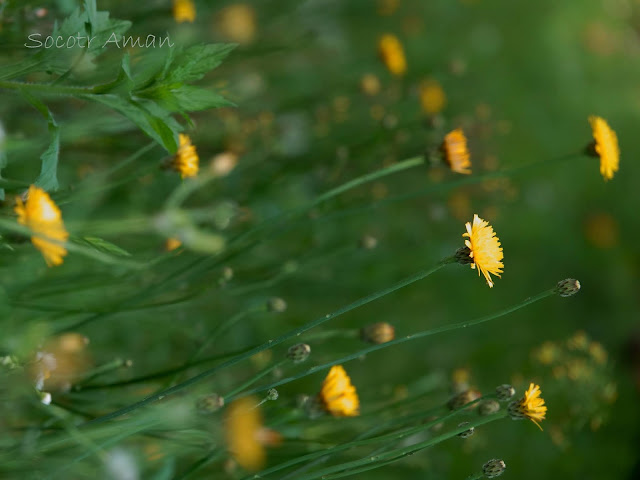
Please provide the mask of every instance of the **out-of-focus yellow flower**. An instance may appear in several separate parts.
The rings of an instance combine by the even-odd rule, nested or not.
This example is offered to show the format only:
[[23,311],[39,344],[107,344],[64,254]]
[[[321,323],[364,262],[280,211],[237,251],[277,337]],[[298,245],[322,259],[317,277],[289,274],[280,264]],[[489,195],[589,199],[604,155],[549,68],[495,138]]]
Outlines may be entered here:
[[281,439],[280,434],[264,427],[261,412],[257,407],[258,401],[253,397],[245,397],[231,403],[226,413],[226,420],[225,429],[227,446],[235,461],[242,467],[250,471],[256,471],[263,467],[266,461],[265,445],[277,445]]
[[246,44],[250,43],[254,40],[256,31],[256,17],[254,9],[250,5],[244,4],[234,4],[226,7],[220,12],[219,21],[219,30],[228,40],[242,44]]
[[471,261],[471,268],[478,268],[478,275],[481,271],[489,286],[493,288],[493,283],[490,274],[495,274],[498,278],[503,271],[503,251],[499,239],[491,226],[476,214],[474,214],[473,224],[467,221],[466,226],[467,232],[462,235],[469,238],[464,242],[469,252],[469,257]]
[[434,115],[442,111],[446,103],[446,95],[439,82],[433,79],[429,79],[421,82],[419,92],[421,105],[424,112],[429,115]]
[[362,90],[366,95],[373,96],[377,95],[381,89],[381,85],[379,80],[377,76],[373,74],[369,73],[364,75],[361,79],[360,85]]
[[194,23],[196,16],[196,10],[194,2],[191,0],[173,0],[173,17],[177,23],[188,22]]
[[238,155],[231,151],[227,151],[218,154],[213,157],[210,164],[210,167],[212,171],[216,176],[221,177],[227,176],[236,166],[238,162]]
[[88,337],[75,333],[67,333],[48,340],[36,354],[35,362],[31,365],[31,374],[38,390],[67,390],[77,376],[88,369],[90,360],[85,348],[89,342]]
[[588,117],[592,128],[592,132],[595,143],[594,148],[595,152],[600,159],[600,173],[606,181],[612,179],[615,173],[619,168],[619,160],[620,152],[617,137],[615,131],[611,129],[605,120],[598,116],[592,116]]
[[177,238],[173,237],[166,239],[165,247],[166,251],[172,251],[178,249],[182,244],[182,242]]
[[606,249],[611,248],[617,245],[619,237],[619,227],[616,219],[609,214],[600,212],[601,213],[594,213],[589,215],[585,222],[585,234],[588,241],[597,248]]
[[540,387],[531,382],[529,387],[522,398],[518,401],[511,402],[508,407],[508,414],[514,419],[518,419],[527,418],[531,420],[542,430],[539,422],[545,419],[547,408],[543,399],[540,397],[541,393]]
[[359,415],[359,399],[355,388],[345,370],[341,365],[336,365],[331,368],[323,383],[320,394],[320,398],[327,411],[334,416],[355,416]]
[[407,63],[403,47],[399,39],[395,36],[391,34],[385,34],[380,39],[378,45],[379,54],[383,62],[392,75],[401,76],[407,72]]
[[471,169],[470,154],[467,145],[467,140],[461,128],[452,131],[445,135],[442,146],[442,150],[446,161],[452,171],[463,174],[471,174]]
[[31,238],[33,244],[43,255],[48,266],[55,266],[63,263],[63,258],[68,252],[61,243],[66,241],[69,235],[64,226],[60,210],[47,193],[41,188],[31,185],[28,191],[26,203],[19,196],[14,210],[18,217],[17,221],[31,230],[34,234]]
[[179,134],[179,147],[172,164],[173,168],[180,173],[182,178],[194,177],[197,175],[199,168],[199,158],[195,146],[192,145],[190,137],[183,134]]

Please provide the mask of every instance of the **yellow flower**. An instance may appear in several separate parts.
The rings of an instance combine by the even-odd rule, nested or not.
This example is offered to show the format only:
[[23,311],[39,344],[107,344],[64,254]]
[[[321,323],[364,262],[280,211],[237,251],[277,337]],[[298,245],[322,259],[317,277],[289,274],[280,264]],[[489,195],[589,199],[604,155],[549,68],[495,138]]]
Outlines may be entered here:
[[165,246],[165,250],[168,252],[175,250],[182,246],[182,243],[178,238],[172,237],[166,240]]
[[241,4],[233,4],[226,7],[220,12],[218,24],[218,29],[228,40],[242,44],[248,44],[252,42],[256,35],[256,14],[252,6],[240,3]]
[[600,172],[606,181],[612,179],[615,173],[619,168],[619,159],[620,153],[616,134],[609,126],[605,120],[600,117],[591,115],[589,118],[595,143],[594,148],[596,153],[600,159]]
[[493,229],[487,222],[475,214],[473,220],[473,224],[467,221],[466,226],[467,232],[462,235],[469,238],[464,242],[469,252],[469,257],[471,260],[471,268],[478,268],[478,275],[481,271],[489,286],[493,288],[493,283],[490,274],[494,274],[499,278],[504,266],[502,262],[503,256],[503,251],[500,242]]
[[467,147],[467,140],[462,129],[459,128],[448,133],[444,138],[442,149],[447,163],[452,171],[463,174],[471,174],[471,169],[470,154]]
[[400,76],[404,75],[407,70],[407,64],[402,44],[396,36],[389,34],[385,34],[380,38],[378,46],[379,54],[386,67],[393,75]]
[[544,399],[540,398],[541,392],[539,386],[531,382],[529,388],[521,399],[510,403],[508,407],[508,412],[512,419],[520,419],[527,418],[531,420],[542,430],[538,422],[544,420],[546,415],[547,409],[545,405]]
[[191,142],[189,136],[183,134],[179,134],[179,147],[173,162],[173,168],[180,173],[182,178],[193,177],[197,175],[199,167],[199,158],[195,147]]
[[18,223],[28,227],[34,234],[31,238],[33,245],[41,251],[48,266],[54,266],[62,264],[67,251],[62,244],[68,239],[69,235],[64,226],[60,210],[45,191],[35,185],[31,185],[28,191],[26,203],[19,196],[14,211],[18,216]]
[[355,416],[359,415],[359,399],[355,387],[351,384],[351,380],[344,369],[340,364],[332,367],[324,381],[322,387],[320,394],[320,398],[327,411],[334,416]]
[[440,84],[436,80],[430,79],[424,81],[421,83],[419,92],[421,105],[424,112],[430,115],[438,114],[444,107],[446,103],[446,96]]
[[185,22],[185,21],[193,23],[196,17],[196,10],[194,2],[191,0],[173,0],[173,16],[176,22],[179,23]]
[[263,467],[266,461],[266,453],[263,445],[277,445],[281,439],[280,434],[263,426],[263,420],[260,411],[257,407],[258,401],[253,397],[245,397],[231,403],[226,413],[226,421],[225,425],[226,439],[228,449],[238,464],[249,471],[256,471]]

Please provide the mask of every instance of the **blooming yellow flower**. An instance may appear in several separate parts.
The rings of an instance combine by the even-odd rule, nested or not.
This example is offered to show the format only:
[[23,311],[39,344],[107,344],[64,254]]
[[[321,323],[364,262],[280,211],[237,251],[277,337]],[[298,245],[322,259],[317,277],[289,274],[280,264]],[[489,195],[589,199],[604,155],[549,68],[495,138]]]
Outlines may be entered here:
[[165,248],[165,250],[169,252],[177,249],[182,246],[182,242],[177,238],[173,237],[166,239]]
[[452,171],[463,174],[471,174],[471,169],[470,154],[467,147],[467,140],[462,129],[459,128],[448,133],[444,138],[442,149],[444,153],[445,160]]
[[467,222],[466,227],[467,232],[462,235],[469,238],[464,242],[469,251],[469,256],[471,260],[471,268],[478,268],[478,275],[481,271],[489,286],[493,288],[493,283],[490,274],[494,274],[499,278],[504,266],[502,262],[503,256],[503,250],[500,242],[493,229],[486,221],[482,219],[476,214],[474,214],[473,223]]
[[177,23],[188,22],[193,23],[196,17],[196,10],[194,2],[191,0],[173,0],[173,17]]
[[173,168],[180,173],[182,178],[193,177],[197,175],[199,168],[199,158],[195,147],[191,142],[189,136],[183,134],[179,134],[179,147],[173,162]]
[[396,36],[389,34],[385,34],[380,39],[378,45],[379,54],[386,67],[393,75],[400,76],[404,75],[407,70],[407,65],[403,47],[400,41]]
[[260,411],[257,407],[258,401],[253,397],[245,397],[231,403],[226,413],[226,421],[225,425],[226,439],[228,449],[238,464],[249,471],[256,471],[264,466],[266,459],[265,445],[274,445],[279,443],[281,439],[280,434],[263,426],[263,420]]
[[600,159],[600,173],[606,181],[612,179],[615,172],[619,170],[619,159],[620,153],[616,133],[609,126],[605,120],[600,117],[591,115],[589,118],[595,143],[594,148],[596,153]]
[[547,408],[545,405],[544,399],[540,398],[541,392],[540,387],[530,382],[530,386],[521,399],[510,403],[508,407],[508,412],[512,419],[519,419],[528,418],[531,420],[541,429],[539,422],[545,419]]
[[440,112],[444,107],[446,103],[446,96],[440,84],[436,80],[430,79],[422,82],[419,89],[420,101],[424,112],[429,115],[434,115]]
[[327,411],[334,416],[355,416],[359,415],[359,399],[355,388],[351,383],[351,381],[344,368],[340,365],[336,365],[331,368],[323,383],[320,394],[320,398]]
[[67,254],[67,250],[59,243],[63,243],[68,239],[69,235],[64,226],[60,210],[45,191],[35,185],[31,185],[28,191],[26,203],[19,196],[14,210],[18,217],[18,223],[27,226],[34,234],[31,238],[33,245],[41,251],[48,266],[55,266],[63,263],[63,257]]

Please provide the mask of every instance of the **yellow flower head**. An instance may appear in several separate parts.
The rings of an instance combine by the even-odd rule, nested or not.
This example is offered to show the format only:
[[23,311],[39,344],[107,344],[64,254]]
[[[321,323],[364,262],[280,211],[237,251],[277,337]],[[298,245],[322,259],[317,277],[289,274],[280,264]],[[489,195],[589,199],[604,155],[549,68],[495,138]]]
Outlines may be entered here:
[[323,383],[320,394],[320,398],[327,411],[334,416],[355,416],[359,415],[359,399],[355,388],[351,383],[351,381],[344,368],[340,365],[336,365],[331,368]]
[[600,172],[606,181],[612,179],[614,174],[619,168],[619,159],[620,153],[616,133],[609,126],[605,120],[597,116],[590,116],[589,118],[595,143],[594,149],[600,159]]
[[393,75],[400,76],[404,75],[407,70],[407,65],[403,47],[400,41],[396,36],[389,34],[385,34],[380,39],[378,45],[379,54],[386,67]]
[[219,31],[229,40],[241,44],[249,44],[256,38],[256,13],[252,6],[241,3],[239,4],[233,4],[226,7],[220,12],[218,26]]
[[462,235],[469,238],[464,242],[469,252],[469,257],[471,260],[471,268],[478,268],[478,275],[481,271],[489,286],[493,288],[493,283],[490,274],[493,274],[499,277],[504,266],[502,262],[503,256],[503,251],[501,244],[492,227],[475,213],[473,220],[473,224],[467,221],[466,226],[467,232]]
[[173,17],[177,23],[188,22],[193,23],[196,17],[196,10],[194,2],[191,0],[173,0]]
[[440,112],[444,107],[446,103],[446,96],[440,84],[436,80],[430,79],[421,83],[419,91],[421,105],[424,112],[429,115],[434,115]]
[[179,134],[179,147],[173,162],[173,168],[180,173],[182,178],[194,177],[197,175],[199,168],[199,158],[195,147],[191,142],[189,136],[183,134]]
[[263,420],[260,411],[257,407],[258,401],[253,397],[245,397],[231,403],[226,413],[226,421],[225,425],[226,439],[228,449],[237,463],[248,471],[256,471],[264,466],[266,459],[265,445],[274,445],[279,443],[281,439],[280,434],[263,426]]
[[168,252],[173,251],[181,247],[182,243],[179,239],[174,237],[171,237],[166,240],[165,246],[165,250]]
[[527,418],[531,420],[542,430],[538,422],[544,420],[546,415],[547,409],[545,405],[544,399],[540,398],[541,392],[540,387],[530,382],[530,386],[521,399],[510,403],[508,407],[508,412],[512,419],[520,419]]
[[45,191],[35,185],[31,185],[28,191],[26,203],[18,196],[15,212],[18,216],[18,223],[29,228],[34,234],[31,238],[33,245],[41,251],[48,266],[55,266],[63,263],[63,257],[67,254],[67,250],[58,243],[63,243],[68,239],[69,235],[64,226],[60,210]]
[[444,153],[445,159],[451,170],[457,173],[466,174],[471,174],[471,169],[470,154],[467,147],[467,140],[462,129],[459,128],[448,133],[444,138],[442,149]]

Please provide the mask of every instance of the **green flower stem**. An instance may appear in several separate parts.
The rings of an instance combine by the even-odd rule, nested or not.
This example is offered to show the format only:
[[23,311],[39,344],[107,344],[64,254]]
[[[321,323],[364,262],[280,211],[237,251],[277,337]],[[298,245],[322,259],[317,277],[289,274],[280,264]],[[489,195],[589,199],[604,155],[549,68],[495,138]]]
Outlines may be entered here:
[[[264,312],[268,311],[266,305],[260,305],[260,306],[241,311],[221,322],[214,328],[210,334],[201,345],[187,361],[186,364],[191,364],[197,360],[207,348],[209,348],[218,338],[221,335],[227,330],[251,314]],[[178,380],[180,373],[177,373],[173,378],[169,384],[173,384]]]
[[320,195],[306,205],[265,220],[250,230],[241,234],[233,240],[233,243],[239,243],[246,238],[251,236],[264,230],[277,231],[281,229],[282,224],[292,218],[296,218],[306,213],[322,203],[350,190],[383,177],[424,164],[425,160],[424,156],[419,156],[410,158],[373,172],[361,176],[351,180]]
[[432,446],[454,437],[461,433],[466,431],[471,428],[475,428],[499,419],[506,418],[507,412],[503,411],[492,415],[480,418],[465,425],[425,441],[416,444],[395,449],[383,454],[376,455],[330,467],[298,477],[298,480],[313,480],[318,478],[329,479],[341,478],[372,469],[377,468],[385,464],[394,462],[414,453]]
[[479,480],[483,478],[484,478],[484,474],[482,472],[478,472],[480,473],[473,474],[467,477],[465,480]]
[[0,88],[18,90],[23,90],[58,95],[81,95],[94,93],[96,87],[80,87],[64,86],[49,84],[31,83],[12,81],[0,81]]
[[[319,451],[300,456],[289,460],[259,472],[259,476],[262,477],[304,462],[318,459],[328,455],[332,455],[355,447],[374,445],[387,440],[392,441],[397,441],[428,429],[440,423],[448,420],[458,415],[469,407],[489,397],[485,396],[477,399],[446,415],[406,429],[400,432],[396,431],[381,435],[369,438],[361,438]],[[428,418],[432,415],[430,411],[411,415],[411,419],[415,418],[415,422],[419,422],[423,419]],[[394,425],[397,420],[396,418],[382,428]],[[242,480],[251,480],[255,476],[248,476]],[[468,430],[471,426],[467,425],[462,431]],[[401,423],[405,423],[407,419],[403,418]],[[376,431],[377,427],[373,427],[372,431]],[[299,480],[300,476],[295,479]]]
[[338,359],[319,365],[310,368],[305,371],[293,376],[282,379],[265,386],[260,387],[246,393],[251,394],[255,393],[282,385],[326,369],[337,364],[342,364],[360,357],[369,353],[403,343],[437,334],[478,325],[501,317],[518,310],[526,306],[548,297],[556,294],[555,287],[535,296],[530,297],[515,305],[506,308],[498,312],[472,320],[443,326],[416,333],[381,344],[368,347]]
[[194,463],[186,470],[179,476],[174,477],[174,480],[186,480],[194,474],[211,463],[219,459],[223,456],[224,450],[218,449],[211,453],[209,453]]
[[106,363],[87,372],[78,379],[74,384],[74,389],[81,385],[89,382],[101,376],[112,372],[120,369],[131,363],[121,358],[117,358],[110,362]]
[[233,390],[227,394],[223,396],[225,403],[229,403],[239,397],[245,396],[245,394],[241,392],[248,387],[257,381],[261,378],[267,375],[272,372],[278,368],[282,367],[289,360],[282,360],[264,369]]
[[262,344],[237,357],[232,358],[177,385],[151,395],[133,404],[92,420],[82,425],[86,426],[103,423],[131,412],[166,397],[176,393],[190,386],[198,383],[208,378],[220,370],[238,363],[254,355],[298,336],[307,331],[355,309],[367,304],[409,285],[423,279],[452,262],[456,259],[452,256],[441,261],[434,267],[419,272],[387,288],[362,298],[331,313],[323,316],[300,327],[285,333],[275,339]]

